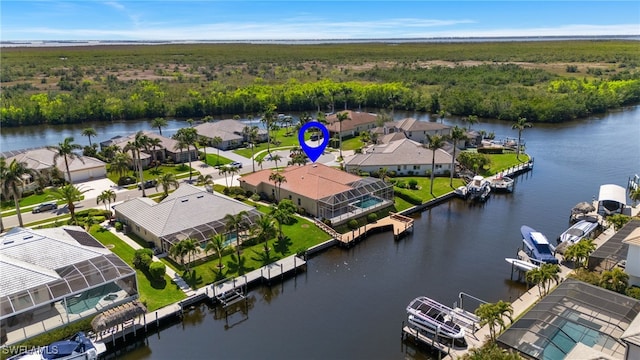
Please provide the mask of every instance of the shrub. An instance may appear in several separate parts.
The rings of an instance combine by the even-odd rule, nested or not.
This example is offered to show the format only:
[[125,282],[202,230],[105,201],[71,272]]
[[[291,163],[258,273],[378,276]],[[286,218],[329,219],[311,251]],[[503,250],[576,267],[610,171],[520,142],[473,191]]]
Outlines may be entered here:
[[395,185],[396,186],[400,188],[406,188],[406,184],[404,180],[398,180]]
[[378,217],[376,213],[371,213],[367,215],[367,220],[369,223],[373,223],[377,221]]
[[416,179],[410,179],[408,182],[409,188],[412,189],[417,189],[417,187],[418,183]]
[[633,298],[638,299],[640,300],[640,287],[637,287],[633,286],[626,289],[626,295]]
[[134,257],[132,261],[135,267],[142,270],[147,270],[152,263],[153,251],[148,248],[142,248],[135,251]]
[[359,226],[359,224],[357,220],[353,219],[348,222],[348,227],[353,230],[358,228]]
[[397,172],[394,170],[390,171],[387,174],[388,177],[395,177],[397,176]]
[[153,261],[149,266],[149,272],[151,276],[155,279],[159,279],[163,278],[166,272],[166,267],[164,263],[157,261]]
[[398,189],[395,189],[394,192],[395,196],[396,196],[414,205],[421,205],[422,203],[422,199],[418,197],[418,196],[411,193],[406,193]]
[[134,184],[136,183],[136,179],[130,176],[125,176],[118,179],[118,185],[121,186],[129,185]]
[[122,231],[124,226],[121,222],[117,221],[116,221],[114,225],[115,229],[118,231]]
[[255,193],[251,195],[250,199],[255,202],[255,201],[259,201],[261,198],[259,194]]

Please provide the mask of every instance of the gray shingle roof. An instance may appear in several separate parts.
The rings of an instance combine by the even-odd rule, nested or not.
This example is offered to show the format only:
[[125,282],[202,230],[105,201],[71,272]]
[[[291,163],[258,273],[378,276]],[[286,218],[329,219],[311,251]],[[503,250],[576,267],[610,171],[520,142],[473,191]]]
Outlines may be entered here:
[[[418,165],[431,164],[432,158],[432,151],[424,147],[420,143],[407,139],[403,139],[394,141],[388,144],[376,145],[369,149],[366,153],[358,154],[347,161],[347,166],[383,166],[406,165]],[[451,164],[451,155],[441,149],[437,149],[435,159],[436,164]]]

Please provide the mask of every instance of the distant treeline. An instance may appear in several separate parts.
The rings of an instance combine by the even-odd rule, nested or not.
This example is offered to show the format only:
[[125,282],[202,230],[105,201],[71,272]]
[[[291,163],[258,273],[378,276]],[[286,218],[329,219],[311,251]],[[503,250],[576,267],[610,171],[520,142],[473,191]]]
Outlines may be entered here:
[[[640,74],[637,70],[638,56],[627,50],[631,44],[637,50],[637,42],[590,42],[592,51],[590,57],[574,41],[564,47],[574,49],[583,61],[599,61],[591,67],[589,63],[559,65],[561,70],[541,63],[539,67],[500,63],[439,65],[421,63],[417,52],[404,46],[372,45],[353,45],[363,51],[358,57],[342,45],[324,47],[232,45],[242,51],[219,63],[207,63],[202,60],[208,50],[216,60],[229,48],[207,46],[182,48],[171,45],[164,49],[172,51],[172,57],[160,51],[162,47],[140,47],[113,47],[109,64],[109,47],[97,49],[27,49],[2,52],[2,103],[0,109],[0,126],[17,126],[164,117],[201,118],[210,115],[258,115],[271,104],[275,105],[278,112],[306,111],[311,113],[363,108],[388,108],[512,120],[524,117],[533,122],[559,122],[583,117],[625,105],[640,103]],[[521,43],[523,58],[511,57],[508,61],[521,60],[556,44]],[[436,53],[423,56],[430,59],[447,59],[452,56],[451,48],[463,49],[460,44],[442,47],[429,43],[428,48],[442,51],[439,58]],[[486,56],[486,49],[471,44],[466,59],[477,60]],[[514,44],[491,44],[499,59]],[[268,50],[249,60],[247,49]],[[343,63],[327,56],[326,51],[334,51]],[[601,49],[610,49],[614,44],[619,53],[607,54]],[[193,51],[189,56],[176,56],[178,48],[184,54]],[[276,47],[290,57],[274,53]]]

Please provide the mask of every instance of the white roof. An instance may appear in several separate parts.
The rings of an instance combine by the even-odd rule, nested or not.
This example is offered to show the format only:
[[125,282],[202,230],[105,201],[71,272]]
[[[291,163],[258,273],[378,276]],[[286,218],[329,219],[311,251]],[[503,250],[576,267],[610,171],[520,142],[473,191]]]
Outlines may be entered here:
[[549,244],[549,243],[546,237],[542,233],[538,232],[531,232],[531,236],[534,241],[539,244]]
[[622,204],[626,204],[626,189],[621,186],[613,184],[606,184],[600,186],[599,194],[598,198],[598,202],[607,201],[614,201]]

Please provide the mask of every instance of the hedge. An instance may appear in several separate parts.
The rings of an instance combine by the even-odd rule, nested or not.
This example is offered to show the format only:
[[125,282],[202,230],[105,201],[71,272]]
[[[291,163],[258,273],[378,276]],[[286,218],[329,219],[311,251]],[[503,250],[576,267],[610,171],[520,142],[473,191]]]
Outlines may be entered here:
[[416,195],[410,193],[406,193],[404,192],[400,189],[394,189],[394,195],[408,202],[413,205],[421,205],[422,203],[422,199]]

